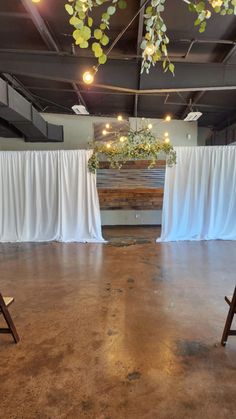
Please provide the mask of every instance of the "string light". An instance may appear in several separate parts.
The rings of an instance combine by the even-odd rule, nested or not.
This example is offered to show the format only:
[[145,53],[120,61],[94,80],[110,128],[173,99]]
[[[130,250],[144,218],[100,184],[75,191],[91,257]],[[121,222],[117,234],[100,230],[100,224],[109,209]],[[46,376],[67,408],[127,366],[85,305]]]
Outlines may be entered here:
[[165,121],[168,122],[170,122],[172,118],[170,117],[172,116],[168,115],[165,117]]
[[148,129],[151,130],[153,126],[152,125],[150,122],[148,125]]
[[39,3],[41,1],[39,0],[32,0],[33,3]]
[[167,136],[164,141],[165,143],[169,143],[170,141],[170,140]]
[[104,136],[107,135],[107,131],[104,129],[102,132],[102,133]]
[[125,142],[127,139],[127,137],[123,136],[121,136],[119,140],[121,141],[119,142]]
[[122,115],[118,115],[117,118],[118,121],[123,121],[123,119]]
[[164,137],[168,137],[169,135],[168,131],[167,133],[166,131],[164,134]]
[[94,75],[89,71],[85,71],[87,72],[84,72],[83,76],[83,80],[85,84],[92,84],[94,80]]
[[155,45],[151,43],[148,43],[144,51],[146,55],[149,55],[150,56],[154,54],[156,49]]
[[106,146],[108,149],[111,148],[111,144],[109,143],[107,143]]
[[110,124],[108,123],[105,125],[108,130],[110,128]]

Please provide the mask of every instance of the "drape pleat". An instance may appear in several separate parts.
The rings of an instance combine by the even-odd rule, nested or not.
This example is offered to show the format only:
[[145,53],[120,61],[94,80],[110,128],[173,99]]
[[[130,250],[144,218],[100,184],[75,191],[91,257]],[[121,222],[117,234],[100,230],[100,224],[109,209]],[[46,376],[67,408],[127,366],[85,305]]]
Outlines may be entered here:
[[36,151],[14,152],[0,152],[0,242],[29,241],[49,241],[53,240],[86,242],[91,241],[102,241],[100,213],[96,184],[96,176],[88,172],[87,162],[92,151],[80,150],[73,150],[69,151]]
[[161,236],[157,241],[200,240],[211,240],[215,239],[232,240],[236,240],[236,225],[235,221],[236,207],[236,146],[218,146],[216,147],[176,147],[175,150],[177,154],[177,164],[173,167],[167,167],[166,172],[164,191],[164,197],[162,217],[162,229]]

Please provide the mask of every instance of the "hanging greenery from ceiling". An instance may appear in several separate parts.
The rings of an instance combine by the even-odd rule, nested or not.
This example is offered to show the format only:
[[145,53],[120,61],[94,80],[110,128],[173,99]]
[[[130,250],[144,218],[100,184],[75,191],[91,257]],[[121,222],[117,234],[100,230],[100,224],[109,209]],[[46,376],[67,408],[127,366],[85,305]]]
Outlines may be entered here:
[[160,157],[160,154],[166,156],[167,165],[171,166],[176,163],[176,153],[174,150],[167,137],[157,139],[147,124],[145,120],[139,130],[130,130],[124,134],[121,131],[113,132],[113,141],[94,141],[89,145],[93,150],[93,154],[89,160],[88,165],[89,171],[93,173],[99,168],[99,162],[101,157],[109,163],[111,168],[120,169],[124,163],[130,160],[142,160],[146,159],[150,161],[148,168],[152,168]]
[[[114,16],[118,9],[124,10],[129,4],[129,0],[68,0],[64,7],[70,16],[69,21],[73,28],[73,35],[76,45],[84,49],[90,48],[98,61],[98,65],[105,64],[107,60],[107,51],[110,40],[109,39],[110,20]],[[140,47],[142,50],[142,65],[141,72],[145,71],[149,73],[151,66],[155,66],[158,61],[162,61],[163,71],[170,71],[173,75],[175,69],[174,65],[170,60],[168,54],[168,49],[169,39],[167,35],[167,28],[163,18],[163,14],[167,0],[150,0],[145,8],[144,19],[144,35]],[[236,13],[236,0],[180,0],[188,4],[189,11],[197,14],[194,25],[199,27],[199,33],[205,32],[207,20],[211,18],[214,12],[223,15]],[[95,24],[93,18],[93,13],[96,8],[101,10],[100,21]],[[169,0],[170,3],[174,0]]]

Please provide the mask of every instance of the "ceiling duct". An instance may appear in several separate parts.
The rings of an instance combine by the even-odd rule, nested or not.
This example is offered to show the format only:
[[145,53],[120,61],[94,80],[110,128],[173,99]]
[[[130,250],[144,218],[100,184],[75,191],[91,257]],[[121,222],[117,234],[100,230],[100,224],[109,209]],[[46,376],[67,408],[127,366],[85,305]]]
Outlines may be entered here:
[[54,125],[45,121],[37,110],[33,107],[31,103],[12,87],[0,78],[0,117],[6,121],[20,132],[25,137],[26,141],[39,142],[60,142],[64,141],[63,126]]

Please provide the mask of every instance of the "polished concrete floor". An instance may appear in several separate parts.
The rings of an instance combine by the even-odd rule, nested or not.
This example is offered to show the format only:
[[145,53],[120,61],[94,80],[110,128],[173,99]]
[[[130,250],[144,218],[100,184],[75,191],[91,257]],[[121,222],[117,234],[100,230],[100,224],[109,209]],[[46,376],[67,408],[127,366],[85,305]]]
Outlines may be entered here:
[[227,347],[223,348],[219,344],[227,311],[223,296],[232,292],[236,281],[236,243],[219,241],[205,242],[154,243],[158,233],[158,228],[127,228],[106,228],[103,235],[111,241],[107,244],[66,244],[56,243],[0,245],[1,291],[6,295],[15,295],[15,302],[10,309],[22,340],[18,345],[13,344],[9,335],[0,335],[0,419],[155,419],[236,418],[236,337],[230,337]]

